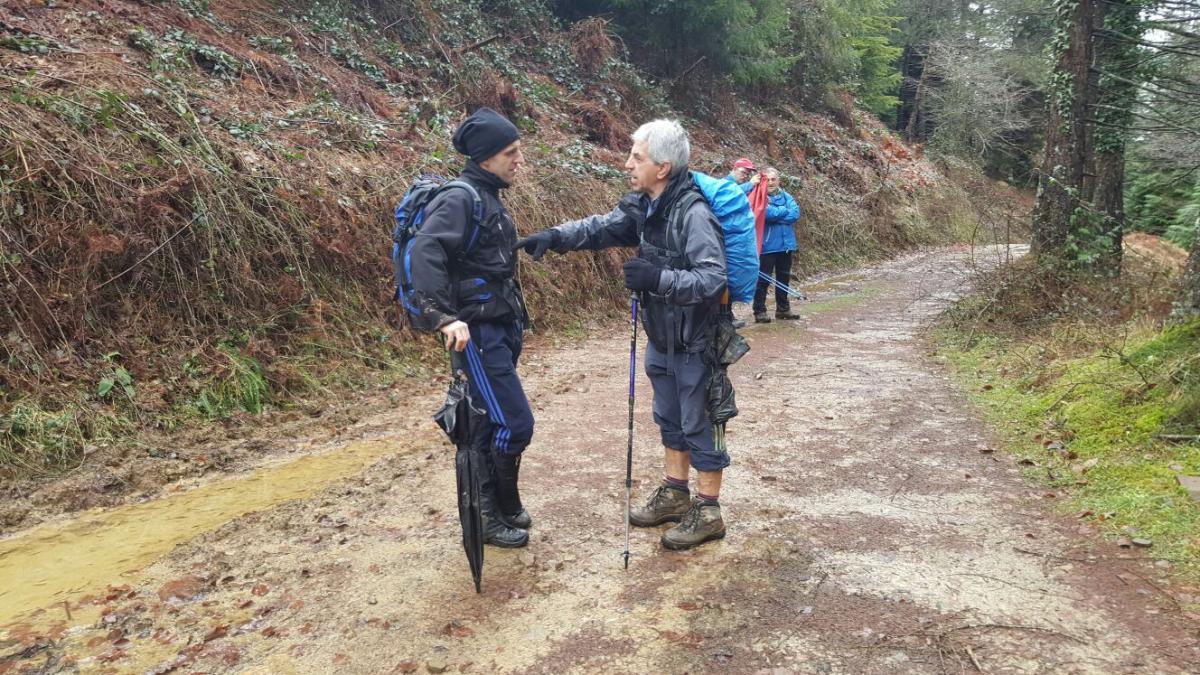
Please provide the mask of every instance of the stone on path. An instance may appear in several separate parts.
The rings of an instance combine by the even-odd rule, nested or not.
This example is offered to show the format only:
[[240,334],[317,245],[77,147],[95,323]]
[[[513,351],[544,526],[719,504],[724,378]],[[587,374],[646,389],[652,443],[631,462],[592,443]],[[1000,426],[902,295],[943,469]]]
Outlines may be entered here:
[[1200,476],[1190,476],[1178,474],[1177,477],[1179,483],[1189,494],[1194,501],[1200,502]]

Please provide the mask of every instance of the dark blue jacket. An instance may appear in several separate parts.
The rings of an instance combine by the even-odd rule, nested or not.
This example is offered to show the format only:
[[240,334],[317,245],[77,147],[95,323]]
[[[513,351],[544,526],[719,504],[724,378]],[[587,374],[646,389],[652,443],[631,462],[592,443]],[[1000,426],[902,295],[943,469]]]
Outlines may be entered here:
[[794,251],[798,248],[793,226],[799,219],[801,215],[800,207],[791,195],[781,189],[777,193],[770,195],[766,211],[762,254]]
[[439,328],[457,319],[468,323],[481,320],[526,320],[524,302],[514,282],[515,258],[512,249],[517,239],[515,224],[499,198],[499,190],[509,186],[494,175],[470,161],[459,178],[475,187],[483,203],[483,216],[477,232],[473,222],[473,199],[465,189],[447,188],[438,193],[425,209],[425,220],[414,237],[410,254],[414,300],[432,326]]

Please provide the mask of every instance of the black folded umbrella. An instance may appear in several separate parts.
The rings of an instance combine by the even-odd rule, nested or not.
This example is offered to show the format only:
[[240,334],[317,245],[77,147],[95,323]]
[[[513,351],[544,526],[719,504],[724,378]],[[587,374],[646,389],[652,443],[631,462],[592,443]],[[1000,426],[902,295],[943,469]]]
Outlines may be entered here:
[[481,592],[481,579],[483,563],[483,523],[480,500],[480,471],[486,470],[486,463],[472,444],[472,416],[486,416],[486,412],[474,406],[465,374],[460,369],[456,369],[444,403],[433,418],[457,447],[455,459],[458,507],[463,536],[463,545],[469,564],[477,593]]

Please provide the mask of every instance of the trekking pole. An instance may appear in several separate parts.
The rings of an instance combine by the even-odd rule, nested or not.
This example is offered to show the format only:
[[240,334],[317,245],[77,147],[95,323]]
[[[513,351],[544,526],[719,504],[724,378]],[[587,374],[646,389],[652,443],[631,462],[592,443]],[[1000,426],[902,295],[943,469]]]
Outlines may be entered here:
[[775,288],[780,290],[792,297],[802,300],[807,300],[807,297],[801,292],[791,288],[790,285],[786,285],[766,273],[760,272],[758,277]]
[[634,403],[636,368],[636,359],[638,298],[636,294],[631,294],[631,328],[628,412],[628,438],[625,485],[626,498],[625,519],[625,533],[624,568],[628,569],[630,557],[630,520],[631,484],[634,422]]

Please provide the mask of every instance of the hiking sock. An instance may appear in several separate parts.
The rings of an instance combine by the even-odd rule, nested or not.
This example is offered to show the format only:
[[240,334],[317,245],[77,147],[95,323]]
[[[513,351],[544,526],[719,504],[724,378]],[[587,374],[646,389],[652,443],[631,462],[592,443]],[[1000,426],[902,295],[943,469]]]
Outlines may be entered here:
[[676,479],[669,476],[664,476],[663,484],[668,487],[685,492],[689,492],[688,481],[685,479]]
[[699,499],[707,505],[719,506],[718,496],[714,496],[706,495],[702,493],[698,493]]

